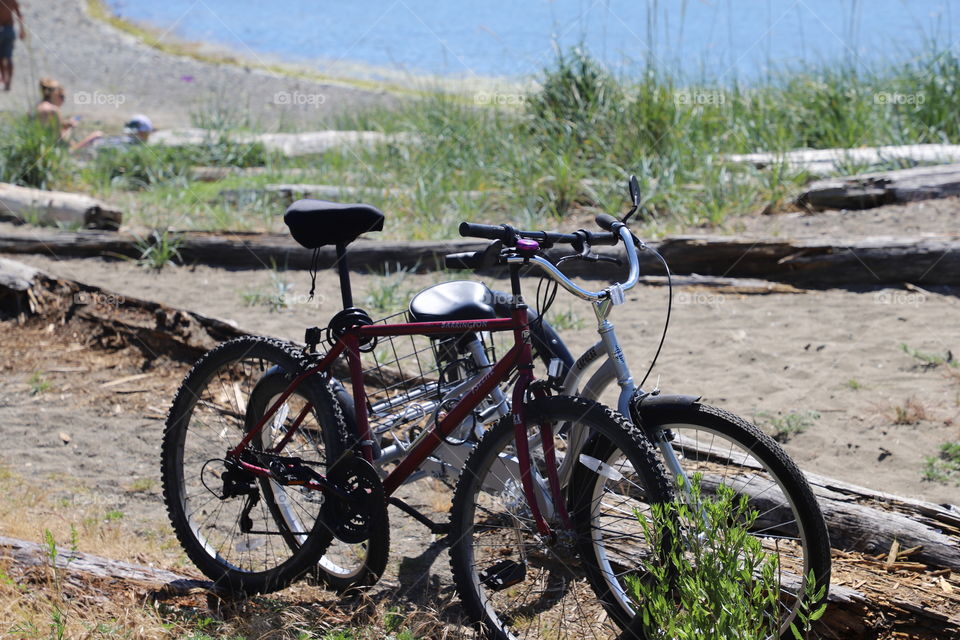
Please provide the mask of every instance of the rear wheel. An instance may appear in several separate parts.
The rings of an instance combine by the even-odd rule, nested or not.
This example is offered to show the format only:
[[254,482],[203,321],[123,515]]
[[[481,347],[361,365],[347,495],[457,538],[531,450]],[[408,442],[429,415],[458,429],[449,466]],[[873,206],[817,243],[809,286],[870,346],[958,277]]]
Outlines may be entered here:
[[[164,497],[173,529],[191,560],[217,584],[242,593],[263,593],[283,588],[314,565],[332,538],[320,515],[324,497],[319,492],[279,484],[272,480],[228,468],[224,459],[228,450],[236,446],[298,373],[303,371],[302,353],[284,342],[248,336],[224,344],[205,354],[187,376],[177,394],[167,421],[162,448],[162,476]],[[289,397],[248,447],[253,455],[279,443],[309,402],[313,406],[281,454],[285,456],[299,456],[314,463],[314,468],[323,474],[328,463],[328,444],[338,442],[344,427],[343,418],[325,385],[310,377]]]
[[[646,439],[619,415],[598,404],[580,398],[554,397],[534,400],[526,405],[527,435],[534,467],[534,484],[556,540],[545,540],[536,528],[523,487],[512,420],[507,417],[485,435],[467,463],[455,491],[451,520],[451,564],[456,587],[467,611],[488,636],[499,639],[548,638],[555,640],[590,638],[618,638],[621,633],[621,623],[609,617],[588,576],[586,564],[596,560],[583,554],[593,534],[590,523],[582,529],[565,527],[555,508],[547,486],[544,450],[539,424],[553,425],[557,464],[564,469],[569,437],[583,429],[592,434],[575,462],[567,461],[581,477],[581,469],[621,479],[617,487],[611,486],[609,499],[623,513],[622,532],[631,534],[615,544],[627,545],[636,563],[651,556],[651,549],[634,514],[647,512],[652,504],[669,500],[672,491],[661,465]],[[574,480],[565,490],[568,508],[578,509],[585,489]],[[561,434],[557,431],[564,422],[571,426]],[[582,518],[571,512],[574,523]]]

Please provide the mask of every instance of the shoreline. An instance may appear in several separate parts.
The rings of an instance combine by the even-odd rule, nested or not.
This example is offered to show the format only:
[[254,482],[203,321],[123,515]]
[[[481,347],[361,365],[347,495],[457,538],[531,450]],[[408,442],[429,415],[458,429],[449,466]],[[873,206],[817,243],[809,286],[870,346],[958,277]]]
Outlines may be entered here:
[[[268,132],[328,129],[336,124],[336,118],[377,108],[391,108],[416,94],[387,91],[384,85],[338,82],[314,74],[310,77],[265,65],[260,67],[236,57],[233,64],[222,63],[224,57],[211,55],[212,49],[191,52],[188,47],[164,50],[98,17],[96,0],[34,0],[24,9],[28,38],[17,43],[14,49],[15,73],[11,90],[0,95],[0,110],[9,113],[30,113],[41,97],[37,86],[41,78],[55,78],[66,89],[66,101],[62,108],[64,117],[81,116],[83,134],[99,128],[111,135],[119,130],[132,114],[147,114],[159,129],[197,126],[201,122],[227,123],[231,126]],[[155,38],[156,43],[163,44],[168,38]],[[304,96],[311,99],[299,101],[290,99]]]
[[[294,78],[369,91],[386,92],[402,97],[423,97],[437,93],[460,95],[468,99],[468,94],[504,90],[518,91],[529,89],[530,83],[518,78],[495,76],[451,77],[416,71],[405,71],[370,65],[362,62],[342,61],[337,62],[347,69],[347,73],[326,73],[313,67],[309,61],[295,62],[270,54],[255,52],[256,60],[223,45],[207,42],[182,40],[168,33],[163,34],[164,42],[155,35],[159,29],[121,17],[112,11],[105,0],[80,0],[85,13],[93,20],[135,38],[142,44],[168,55],[179,56],[208,64],[245,69],[253,69]],[[375,74],[385,76],[390,79],[374,79]]]

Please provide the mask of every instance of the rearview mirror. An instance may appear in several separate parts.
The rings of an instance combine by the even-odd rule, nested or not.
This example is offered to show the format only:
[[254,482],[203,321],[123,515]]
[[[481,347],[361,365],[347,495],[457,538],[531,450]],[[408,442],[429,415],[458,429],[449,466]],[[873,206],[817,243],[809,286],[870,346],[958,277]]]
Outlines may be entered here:
[[640,203],[640,188],[638,180],[635,175],[631,175],[629,182],[629,188],[631,200],[633,207],[638,207]]

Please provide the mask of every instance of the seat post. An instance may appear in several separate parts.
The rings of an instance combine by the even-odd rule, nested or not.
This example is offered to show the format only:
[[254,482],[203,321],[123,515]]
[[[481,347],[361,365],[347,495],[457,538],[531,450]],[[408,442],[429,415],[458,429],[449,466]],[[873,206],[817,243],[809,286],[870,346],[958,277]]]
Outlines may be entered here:
[[336,244],[337,266],[339,276],[343,306],[344,310],[353,306],[352,294],[347,258],[346,247],[344,244]]

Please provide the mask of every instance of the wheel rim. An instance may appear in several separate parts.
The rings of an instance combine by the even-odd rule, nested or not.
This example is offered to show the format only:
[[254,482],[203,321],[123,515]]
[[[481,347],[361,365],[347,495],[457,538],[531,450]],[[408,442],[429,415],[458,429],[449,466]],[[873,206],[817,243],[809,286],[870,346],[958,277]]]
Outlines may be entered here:
[[[260,499],[249,513],[252,523],[249,533],[241,531],[240,517],[247,498],[237,497],[221,500],[212,494],[223,490],[223,458],[227,450],[238,443],[246,431],[252,392],[258,380],[274,363],[267,358],[252,356],[227,360],[216,368],[204,382],[196,396],[190,399],[189,417],[184,429],[179,449],[180,487],[180,504],[192,535],[209,558],[223,567],[236,572],[254,574],[273,570],[289,561],[296,549],[304,543],[319,513],[319,504],[310,503],[296,493],[268,480],[253,481]],[[290,425],[307,401],[299,393],[289,397],[283,420],[264,428],[264,438],[257,443],[262,448],[273,430],[282,431],[284,425]],[[284,532],[266,500],[268,496],[279,511],[288,514],[283,518],[289,525]],[[320,433],[315,414],[311,411],[304,423],[312,422],[313,433]],[[296,543],[291,545],[291,531]]]

